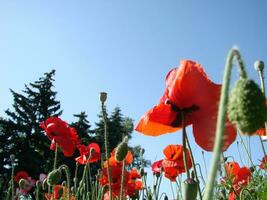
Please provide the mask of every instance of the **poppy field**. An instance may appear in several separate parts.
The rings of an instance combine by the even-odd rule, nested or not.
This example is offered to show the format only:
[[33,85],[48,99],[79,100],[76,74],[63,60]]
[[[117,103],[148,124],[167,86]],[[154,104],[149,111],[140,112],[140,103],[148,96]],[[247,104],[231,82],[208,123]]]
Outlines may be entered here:
[[[176,132],[182,136],[182,144],[174,144],[174,140],[162,150],[164,156],[146,167],[142,159],[146,152],[142,148],[139,153],[141,161],[137,167],[131,167],[134,160],[134,154],[128,146],[129,136],[125,135],[122,141],[119,141],[117,147],[110,151],[108,141],[111,133],[107,121],[106,104],[109,95],[105,92],[101,92],[99,100],[103,122],[103,132],[104,148],[95,142],[87,143],[78,136],[76,129],[62,119],[56,116],[50,116],[43,121],[39,125],[44,134],[50,141],[50,150],[54,152],[54,162],[50,167],[50,171],[40,174],[39,179],[33,178],[30,171],[20,170],[20,166],[15,164],[16,159],[15,155],[10,155],[10,165],[12,169],[6,188],[2,195],[1,199],[10,200],[121,200],[129,199],[134,200],[214,200],[267,200],[267,155],[262,136],[266,136],[267,120],[267,112],[264,77],[264,61],[256,61],[254,65],[255,69],[259,74],[261,85],[250,79],[239,51],[234,48],[228,52],[222,84],[215,84],[207,75],[203,66],[195,61],[187,60],[182,60],[179,66],[169,71],[166,77],[166,87],[157,105],[147,105],[152,108],[145,112],[135,126],[136,132],[149,136],[159,136],[168,133]],[[238,136],[242,139],[248,137],[257,137],[261,150],[258,154],[259,158],[253,158],[249,152],[251,147],[244,142],[241,143],[243,150],[244,156],[249,157],[251,165],[244,165],[236,161],[237,154],[230,157],[224,156],[224,152],[236,141]],[[208,175],[207,179],[203,177],[201,168],[192,151],[192,143],[196,143],[201,151],[212,152],[212,161],[208,165]],[[61,154],[65,157],[72,157],[75,151],[79,151],[79,156],[70,161],[76,165],[75,173],[71,173],[68,164],[59,162],[57,155]],[[165,193],[161,183],[164,178],[172,183],[172,194]],[[239,78],[230,84],[232,67],[237,67],[239,71]],[[192,125],[193,141],[189,139],[186,128]],[[149,175],[153,176],[153,184],[147,181]],[[96,172],[92,172],[95,165],[101,166]],[[251,161],[259,159],[257,163]],[[79,168],[83,173],[78,173]],[[1,187],[5,184],[1,182]]]

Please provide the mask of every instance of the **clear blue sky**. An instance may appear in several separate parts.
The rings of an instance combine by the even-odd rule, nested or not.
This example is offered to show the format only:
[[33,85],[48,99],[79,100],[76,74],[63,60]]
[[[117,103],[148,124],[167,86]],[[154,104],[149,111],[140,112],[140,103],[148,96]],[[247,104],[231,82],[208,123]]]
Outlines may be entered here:
[[[12,98],[9,88],[19,92],[24,88],[24,84],[37,80],[44,73],[56,68],[55,87],[64,112],[62,118],[70,122],[74,120],[72,115],[81,111],[87,111],[91,124],[95,121],[99,112],[99,91],[108,91],[108,107],[110,111],[116,106],[120,106],[124,115],[131,117],[137,122],[141,115],[148,109],[157,103],[165,87],[164,79],[167,72],[172,68],[178,65],[181,59],[190,59],[195,60],[202,64],[210,78],[219,84],[222,79],[223,69],[227,52],[234,45],[238,45],[244,58],[251,77],[257,80],[257,75],[253,68],[253,64],[256,59],[267,61],[267,47],[266,43],[267,29],[267,2],[263,0],[253,1],[215,1],[211,0],[195,1],[186,0],[152,1],[129,0],[95,1],[73,1],[69,0],[47,1],[36,0],[32,1],[0,1],[0,67],[1,71],[0,88],[0,113],[3,117],[4,110],[12,106]],[[134,132],[131,144],[141,144],[146,150],[146,158],[153,160],[162,158],[162,148],[171,143],[179,143],[181,139],[181,133],[169,134],[155,138],[144,136]],[[252,138],[254,159],[261,159],[262,155],[257,138]],[[198,162],[203,162],[200,158],[200,148],[191,141]],[[234,144],[228,153],[233,155],[238,159]]]

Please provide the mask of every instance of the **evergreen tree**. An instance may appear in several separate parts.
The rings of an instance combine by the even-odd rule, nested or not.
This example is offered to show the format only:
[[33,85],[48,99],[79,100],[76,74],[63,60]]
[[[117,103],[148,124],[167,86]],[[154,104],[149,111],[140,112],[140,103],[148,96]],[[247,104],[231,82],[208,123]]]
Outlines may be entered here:
[[[56,96],[57,92],[53,91],[53,86],[55,70],[50,71],[52,72],[46,73],[37,81],[28,85],[25,85],[25,89],[20,93],[11,90],[13,97],[13,111],[7,109],[5,112],[8,118],[0,118],[0,127],[2,128],[0,144],[4,149],[2,153],[0,150],[1,173],[9,171],[9,158],[10,154],[14,154],[16,157],[16,163],[19,168],[30,172],[32,176],[37,176],[40,172],[49,171],[53,159],[49,159],[53,153],[49,150],[50,143],[49,139],[44,135],[39,126],[39,123],[51,116],[59,116],[62,112],[60,109],[60,102],[56,100]],[[5,137],[5,141],[1,139]]]
[[78,118],[77,121],[72,123],[71,126],[75,128],[79,137],[82,141],[84,143],[87,145],[87,144],[92,142],[93,140],[94,134],[94,130],[90,130],[91,126],[88,120],[87,121],[87,116],[85,112],[81,112],[80,114],[74,114],[74,117]]

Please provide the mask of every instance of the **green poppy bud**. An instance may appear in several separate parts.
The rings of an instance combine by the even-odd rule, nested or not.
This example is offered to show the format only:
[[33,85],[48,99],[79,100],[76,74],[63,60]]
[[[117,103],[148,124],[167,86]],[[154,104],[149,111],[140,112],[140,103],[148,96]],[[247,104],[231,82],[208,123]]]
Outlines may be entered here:
[[19,182],[19,186],[22,190],[23,189],[27,188],[28,182],[28,181],[22,178],[22,180],[21,178]]
[[48,188],[47,178],[45,178],[42,184],[42,188],[43,190],[47,190]]
[[48,185],[50,185],[50,186],[58,184],[60,182],[61,178],[62,175],[60,170],[56,169],[54,170],[48,174],[47,181]]
[[168,200],[168,196],[166,195],[165,194],[164,200]]
[[196,200],[198,188],[198,183],[192,179],[189,179],[185,180],[182,184],[182,191],[183,199],[186,200]]
[[240,78],[237,82],[234,87],[231,93],[231,96],[229,100],[228,112],[230,121],[236,124],[237,128],[243,133],[246,134],[251,135],[256,132],[259,128],[263,127],[266,120],[267,112],[265,101],[265,97],[257,84],[252,80]]
[[125,158],[128,152],[128,144],[126,142],[122,142],[117,146],[115,154],[115,160],[118,162],[123,161]]

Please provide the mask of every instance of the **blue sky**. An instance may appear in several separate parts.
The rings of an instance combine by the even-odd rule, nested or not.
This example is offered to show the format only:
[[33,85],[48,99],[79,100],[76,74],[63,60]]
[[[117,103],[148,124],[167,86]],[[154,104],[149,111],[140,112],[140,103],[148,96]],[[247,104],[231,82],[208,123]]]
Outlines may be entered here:
[[[229,49],[234,45],[238,45],[244,58],[250,76],[258,82],[257,75],[253,67],[254,61],[258,59],[267,60],[267,47],[266,43],[267,29],[267,4],[265,0],[251,1],[214,1],[210,0],[196,1],[185,0],[167,1],[122,1],[115,0],[109,1],[59,1],[26,1],[0,1],[0,67],[1,71],[0,90],[0,113],[3,117],[4,110],[12,106],[12,98],[9,88],[19,92],[24,88],[24,84],[37,80],[44,73],[56,68],[55,87],[64,112],[62,118],[70,122],[74,120],[72,115],[81,111],[87,111],[89,122],[94,123],[100,110],[98,97],[100,91],[108,91],[108,107],[110,111],[116,106],[120,106],[124,115],[131,117],[137,122],[141,115],[148,109],[157,103],[165,87],[164,78],[168,71],[179,64],[180,59],[190,59],[201,63],[212,80],[221,83],[225,58]],[[171,143],[179,143],[181,139],[181,133],[169,134],[155,138],[148,137],[134,132],[131,144],[140,144],[146,148],[146,158],[153,160],[162,158],[162,148]],[[261,159],[262,155],[259,143],[257,138],[252,138],[254,159]],[[202,162],[200,155],[201,149],[191,141],[198,162]],[[238,158],[234,143],[228,152]],[[237,77],[237,70],[232,76]],[[190,136],[191,128],[188,128]]]

